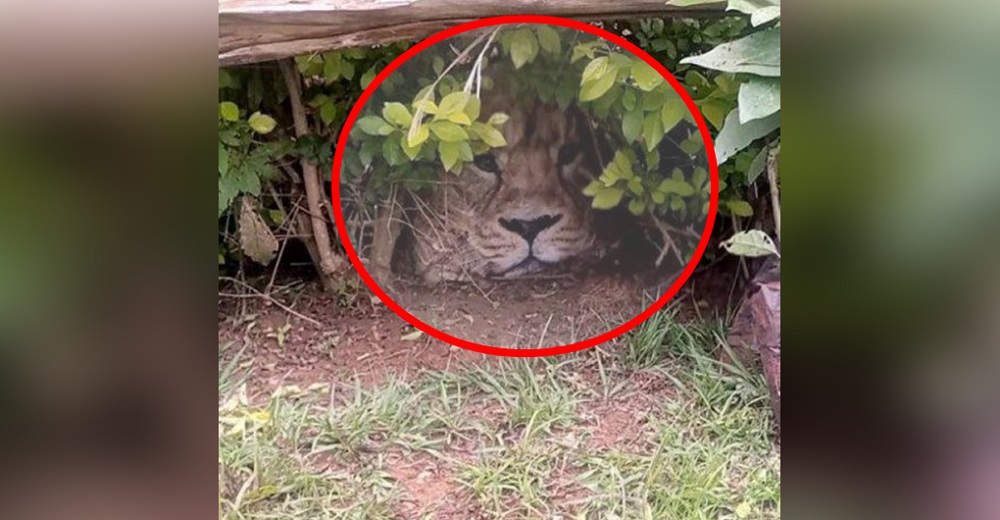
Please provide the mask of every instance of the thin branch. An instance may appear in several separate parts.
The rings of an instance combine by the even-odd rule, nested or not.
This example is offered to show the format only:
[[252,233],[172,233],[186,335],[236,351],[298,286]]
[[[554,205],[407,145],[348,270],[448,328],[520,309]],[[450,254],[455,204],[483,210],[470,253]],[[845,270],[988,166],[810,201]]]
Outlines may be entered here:
[[[272,297],[258,290],[252,286],[242,281],[235,278],[222,276],[218,279],[222,280],[229,281],[245,288],[253,292],[258,296],[272,303],[293,315],[318,326],[322,326],[322,323],[315,319],[304,315],[296,311]],[[224,293],[219,294],[221,295],[228,296]]]
[[[316,165],[311,161],[303,157],[300,162],[313,234],[320,262],[320,272],[326,278],[332,278],[339,274],[344,264],[343,259],[335,256],[332,248],[327,226],[323,216],[323,211],[321,207],[322,191]],[[297,138],[301,138],[310,134],[309,127],[301,97],[300,86],[302,82],[292,59],[281,60],[280,65],[289,95]]]

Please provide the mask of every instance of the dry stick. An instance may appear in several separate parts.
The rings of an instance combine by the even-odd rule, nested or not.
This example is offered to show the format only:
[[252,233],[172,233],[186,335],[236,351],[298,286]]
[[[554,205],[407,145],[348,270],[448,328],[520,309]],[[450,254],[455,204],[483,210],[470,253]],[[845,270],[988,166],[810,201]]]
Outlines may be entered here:
[[253,292],[258,296],[273,303],[287,312],[295,316],[314,324],[321,327],[323,324],[317,320],[304,315],[294,310],[272,297],[261,292],[252,286],[238,279],[230,277],[220,277],[220,279],[233,282]]
[[[293,226],[294,220],[297,216],[299,209],[298,201],[296,201],[291,213],[287,212],[284,208],[282,204],[278,202],[279,207],[283,213],[287,216],[282,227],[287,227],[288,231],[282,239],[282,244],[275,261],[275,265],[268,283],[265,289],[265,294],[270,295],[274,284],[280,263],[288,243],[289,239],[295,236],[293,232]],[[273,187],[269,187],[273,196],[277,199]]]
[[[307,204],[311,219],[313,235],[317,246],[320,263],[321,274],[330,281],[343,268],[343,260],[334,255],[326,223],[322,216],[323,212],[321,208],[321,188],[316,165],[307,159],[303,157],[300,161],[306,194]],[[289,98],[297,137],[302,138],[310,133],[299,88],[300,84],[300,78],[292,59],[281,60],[280,65],[289,94]]]
[[684,262],[676,245],[671,237],[670,238],[669,232],[674,230],[673,228],[654,215],[653,216],[653,220],[664,241],[664,245],[660,252],[660,254],[655,263],[655,267],[660,267],[668,251],[673,250],[678,262],[683,266]]
[[778,243],[780,244],[780,212],[777,163],[777,159],[780,152],[780,143],[769,151],[767,161],[767,170],[772,202],[773,213],[775,226],[775,232]]

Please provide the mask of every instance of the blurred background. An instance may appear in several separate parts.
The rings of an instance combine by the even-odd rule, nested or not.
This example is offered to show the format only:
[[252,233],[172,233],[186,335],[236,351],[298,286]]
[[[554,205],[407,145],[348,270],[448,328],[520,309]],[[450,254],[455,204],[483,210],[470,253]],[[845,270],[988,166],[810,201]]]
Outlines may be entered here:
[[[988,0],[799,2],[786,7],[784,160],[785,409],[782,430],[786,505],[794,518],[996,518],[1000,507],[1000,238],[1000,105],[995,94],[1000,74],[999,4]],[[202,3],[10,1],[0,5],[0,309],[0,397],[4,405],[0,514],[6,518],[208,517],[216,514],[215,342],[213,309],[216,291],[215,165],[217,49],[215,5]]]

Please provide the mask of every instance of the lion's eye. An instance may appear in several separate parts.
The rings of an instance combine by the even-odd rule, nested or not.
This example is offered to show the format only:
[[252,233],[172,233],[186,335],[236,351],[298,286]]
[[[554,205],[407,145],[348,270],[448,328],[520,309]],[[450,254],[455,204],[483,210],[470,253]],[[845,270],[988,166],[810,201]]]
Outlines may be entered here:
[[581,152],[581,149],[578,143],[566,143],[560,147],[558,155],[558,163],[562,166],[570,164],[578,157]]
[[499,175],[500,169],[493,154],[489,153],[479,155],[474,158],[474,164],[480,169],[487,172]]

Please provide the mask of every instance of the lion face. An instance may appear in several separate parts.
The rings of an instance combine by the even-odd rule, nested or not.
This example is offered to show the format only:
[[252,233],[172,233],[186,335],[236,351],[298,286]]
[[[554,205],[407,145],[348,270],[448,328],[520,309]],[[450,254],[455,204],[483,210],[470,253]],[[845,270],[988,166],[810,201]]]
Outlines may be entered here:
[[591,211],[580,190],[594,176],[596,163],[587,120],[578,109],[561,110],[556,106],[534,103],[530,105],[500,109],[511,117],[502,128],[508,145],[479,156],[458,175],[447,174],[443,189],[438,189],[429,207],[435,218],[422,219],[425,229],[415,229],[418,270],[427,282],[462,280],[475,276],[512,278],[525,275],[588,253],[594,245],[595,237],[591,224]]

